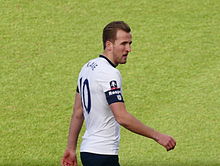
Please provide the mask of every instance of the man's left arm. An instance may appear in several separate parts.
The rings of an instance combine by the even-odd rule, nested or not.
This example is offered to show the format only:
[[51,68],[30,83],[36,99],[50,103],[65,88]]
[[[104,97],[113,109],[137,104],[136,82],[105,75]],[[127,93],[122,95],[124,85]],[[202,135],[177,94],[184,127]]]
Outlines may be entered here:
[[124,102],[116,102],[109,105],[115,117],[117,122],[124,127],[129,130],[137,134],[150,138],[154,140],[161,145],[166,148],[167,151],[174,149],[176,145],[176,142],[172,137],[165,134],[163,134],[157,131],[152,128],[148,127],[148,126],[143,124],[142,122],[137,119],[126,110]]

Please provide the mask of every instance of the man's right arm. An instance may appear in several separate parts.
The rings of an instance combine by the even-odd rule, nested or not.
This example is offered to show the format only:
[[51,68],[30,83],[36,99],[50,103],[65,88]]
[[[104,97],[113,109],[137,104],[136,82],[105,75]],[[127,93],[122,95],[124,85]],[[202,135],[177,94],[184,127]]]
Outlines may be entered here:
[[70,124],[69,131],[68,141],[66,150],[63,157],[61,165],[62,164],[63,166],[70,165],[77,166],[76,152],[77,142],[80,131],[81,130],[84,119],[82,105],[81,101],[81,97],[79,93],[76,93],[75,97],[75,101],[74,105],[73,112]]

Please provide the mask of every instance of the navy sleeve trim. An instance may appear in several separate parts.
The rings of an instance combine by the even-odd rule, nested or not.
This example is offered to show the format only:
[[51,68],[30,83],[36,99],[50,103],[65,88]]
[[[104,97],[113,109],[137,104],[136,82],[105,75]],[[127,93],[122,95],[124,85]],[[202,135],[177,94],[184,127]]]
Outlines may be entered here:
[[110,90],[105,92],[106,98],[109,105],[116,102],[124,102],[123,97],[121,93],[121,91],[119,87],[118,89],[116,89]]
[[79,93],[79,89],[77,85],[77,87],[76,92]]

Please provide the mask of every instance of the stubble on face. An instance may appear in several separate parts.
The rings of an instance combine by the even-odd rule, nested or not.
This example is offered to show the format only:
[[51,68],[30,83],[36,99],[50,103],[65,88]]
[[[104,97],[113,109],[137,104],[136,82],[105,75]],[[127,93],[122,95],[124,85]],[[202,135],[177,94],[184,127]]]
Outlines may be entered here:
[[113,52],[114,62],[116,65],[121,64],[125,64],[127,62],[127,58],[130,51],[131,53],[131,49],[132,37],[131,33],[126,32],[121,30],[118,30],[116,35],[116,39],[114,43],[113,44]]

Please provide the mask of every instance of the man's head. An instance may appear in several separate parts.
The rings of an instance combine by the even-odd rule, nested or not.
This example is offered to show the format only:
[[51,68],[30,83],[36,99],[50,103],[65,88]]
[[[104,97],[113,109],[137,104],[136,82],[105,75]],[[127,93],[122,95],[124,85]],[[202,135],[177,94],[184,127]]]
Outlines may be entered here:
[[103,44],[105,55],[106,53],[108,57],[115,65],[122,64],[126,63],[128,53],[131,52],[131,45],[132,41],[131,30],[130,28],[125,22],[121,21],[114,21],[105,26],[105,27],[103,30]]
[[110,23],[105,26],[103,30],[103,47],[105,50],[106,46],[106,41],[111,41],[113,44],[116,39],[116,35],[118,30],[120,30],[124,31],[128,33],[132,32],[131,31],[130,27],[125,22],[121,21],[114,21]]

